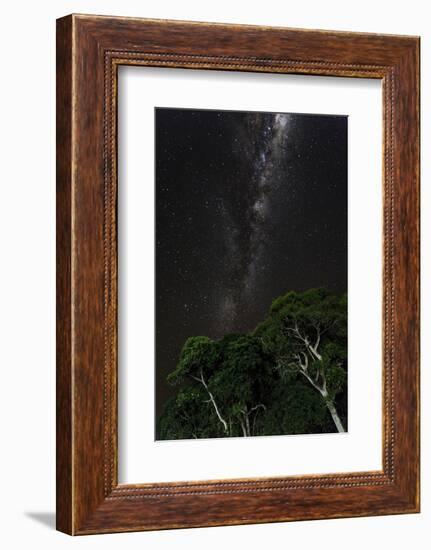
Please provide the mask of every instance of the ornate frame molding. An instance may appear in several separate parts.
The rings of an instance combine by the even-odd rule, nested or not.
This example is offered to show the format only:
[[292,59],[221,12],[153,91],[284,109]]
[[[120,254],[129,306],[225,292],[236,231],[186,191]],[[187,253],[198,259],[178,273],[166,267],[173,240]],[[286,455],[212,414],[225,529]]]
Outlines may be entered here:
[[[419,43],[417,38],[330,32],[85,16],[71,16],[58,20],[58,140],[57,144],[58,232],[58,418],[57,431],[58,529],[72,534],[132,530],[412,512],[419,510],[418,373],[418,276],[418,162],[418,91]],[[384,205],[383,326],[383,471],[200,482],[119,485],[117,475],[117,260],[116,219],[117,175],[117,66],[132,65],[343,76],[383,80],[384,143],[383,182]],[[217,47],[217,39],[229,38],[229,46]],[[267,52],[277,52],[273,59]]]

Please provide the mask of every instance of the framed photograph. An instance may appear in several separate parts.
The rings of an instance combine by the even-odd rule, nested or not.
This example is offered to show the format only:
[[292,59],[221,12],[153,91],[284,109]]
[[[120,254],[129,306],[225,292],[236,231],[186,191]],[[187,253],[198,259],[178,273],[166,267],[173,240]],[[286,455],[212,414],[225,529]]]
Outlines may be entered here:
[[57,528],[69,535],[419,512],[419,39],[415,37],[80,15],[71,15],[57,20]]

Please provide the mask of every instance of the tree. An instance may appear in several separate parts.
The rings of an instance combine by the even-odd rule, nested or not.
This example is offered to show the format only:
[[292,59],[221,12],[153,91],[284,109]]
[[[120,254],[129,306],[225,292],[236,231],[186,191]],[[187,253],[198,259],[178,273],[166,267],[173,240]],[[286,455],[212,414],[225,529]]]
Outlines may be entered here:
[[303,293],[290,292],[274,300],[266,318],[251,334],[229,334],[217,342],[205,336],[191,337],[185,342],[175,369],[167,378],[170,383],[179,386],[176,395],[167,403],[158,423],[158,432],[161,439],[171,439],[251,436],[345,431],[347,416],[347,295],[338,296],[323,289],[312,289]]
[[299,376],[306,380],[311,387],[320,394],[339,432],[344,432],[345,428],[336,407],[336,396],[344,389],[346,381],[347,341],[347,295],[337,296],[322,289],[313,289],[301,294],[290,292],[274,301],[272,305],[270,318],[257,328],[255,334],[260,336],[265,348],[273,357],[278,371],[285,382],[289,382]]
[[176,368],[168,377],[168,381],[175,384],[182,381],[186,378],[203,388],[208,399],[207,400],[213,407],[218,419],[222,425],[225,433],[228,434],[228,425],[225,419],[222,415],[212,392],[209,388],[207,381],[214,371],[219,359],[219,352],[217,343],[204,336],[190,337],[186,342],[181,352],[180,359]]
[[[174,406],[171,402],[169,410],[165,412],[165,416],[172,416],[174,410],[179,419],[172,421],[178,432],[184,432],[183,427],[177,427],[189,416],[188,422],[192,425],[192,419],[185,406],[199,401],[202,411],[205,404],[209,404],[222,427],[225,436],[249,436],[256,435],[256,419],[266,408],[265,401],[266,381],[272,376],[270,363],[263,350],[260,339],[250,335],[230,335],[216,343],[206,337],[192,337],[187,340],[181,352],[179,361],[175,370],[167,377],[170,383],[187,385],[179,394]],[[190,397],[187,402],[184,396]]]
[[292,380],[287,384],[275,379],[271,394],[270,402],[264,415],[258,418],[258,429],[261,434],[268,435],[301,434],[329,432],[333,431],[333,422],[323,401],[310,385],[306,384],[300,379]]
[[240,434],[246,437],[256,435],[256,419],[265,412],[269,396],[268,389],[272,374],[271,369],[270,359],[264,351],[260,340],[252,335],[231,335],[220,341],[220,364],[211,382],[211,386],[218,400],[223,403],[225,413],[229,420],[230,431],[236,431],[236,427],[240,427]]
[[211,405],[205,402],[206,394],[204,390],[197,387],[188,386],[180,389],[177,395],[168,401],[160,418],[158,424],[158,432],[160,439],[166,440],[187,439],[195,439],[221,437],[225,436],[225,432],[217,418]]

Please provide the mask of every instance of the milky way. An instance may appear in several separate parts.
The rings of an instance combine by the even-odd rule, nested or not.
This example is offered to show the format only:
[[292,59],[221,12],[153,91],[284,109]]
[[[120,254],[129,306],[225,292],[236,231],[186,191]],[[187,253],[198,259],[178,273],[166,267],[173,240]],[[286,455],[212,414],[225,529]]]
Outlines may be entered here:
[[287,159],[288,137],[292,138],[292,124],[289,125],[290,114],[281,114],[249,113],[242,136],[239,162],[245,162],[252,167],[252,175],[248,180],[247,192],[250,196],[250,203],[244,212],[239,214],[236,221],[239,226],[243,225],[245,213],[247,231],[245,241],[237,238],[241,233],[240,229],[235,227],[235,220],[226,225],[229,229],[224,236],[229,244],[226,251],[234,263],[236,258],[241,258],[240,271],[234,279],[236,287],[221,300],[221,306],[216,317],[219,326],[225,331],[235,327],[238,311],[246,309],[253,302],[253,295],[259,282],[260,275],[266,268],[264,254],[269,232],[273,225],[271,214],[271,201],[275,196],[282,182],[281,176],[287,185],[286,174],[283,170],[283,162]]
[[227,333],[251,331],[265,315],[273,299],[291,289],[300,291],[313,287],[324,286],[335,291],[345,291],[347,287],[347,117],[337,116],[172,109],[155,109],[156,149],[156,398],[158,414],[171,391],[164,378],[174,367],[183,343],[188,336],[203,335],[218,339]]

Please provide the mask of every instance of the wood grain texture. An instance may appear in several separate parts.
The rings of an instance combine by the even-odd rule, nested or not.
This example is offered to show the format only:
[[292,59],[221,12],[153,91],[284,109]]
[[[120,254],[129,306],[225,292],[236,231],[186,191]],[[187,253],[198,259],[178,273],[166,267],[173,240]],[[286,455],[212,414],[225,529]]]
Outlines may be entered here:
[[[73,534],[265,522],[413,512],[419,511],[419,77],[419,38],[246,26],[72,15],[58,20],[57,95],[57,291],[57,529]],[[201,69],[312,74],[382,79],[384,110],[384,192],[383,339],[383,471],[269,478],[132,485],[118,485],[117,468],[117,238],[116,229],[117,171],[117,69],[120,64]]]
[[56,89],[57,113],[56,145],[57,149],[56,176],[57,181],[56,204],[57,217],[56,244],[57,277],[56,284],[56,340],[57,344],[56,411],[56,435],[57,439],[56,456],[57,469],[56,484],[56,517],[57,529],[67,532],[72,532],[72,472],[73,468],[72,457],[72,356],[71,341],[72,337],[71,312],[72,304],[71,267],[72,253],[71,249],[72,217],[71,189],[72,145],[71,116],[72,94],[72,42],[71,27],[67,20],[59,20],[57,30],[57,85]]

